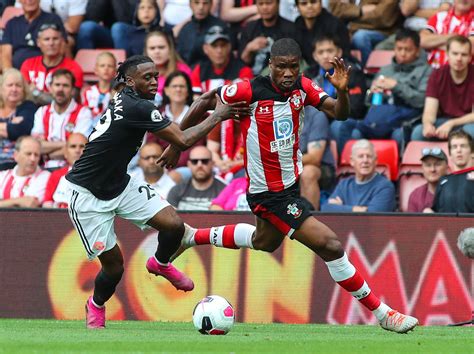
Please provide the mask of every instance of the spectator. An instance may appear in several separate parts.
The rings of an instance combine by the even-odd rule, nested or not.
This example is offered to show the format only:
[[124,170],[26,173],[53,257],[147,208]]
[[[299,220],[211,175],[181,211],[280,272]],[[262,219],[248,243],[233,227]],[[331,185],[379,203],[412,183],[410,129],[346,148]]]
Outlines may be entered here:
[[321,189],[331,193],[335,180],[335,161],[330,149],[329,130],[329,124],[326,115],[322,112],[311,106],[305,106],[305,120],[300,137],[299,146],[302,156],[303,170],[300,176],[301,190],[301,196],[305,197],[312,205],[315,210],[319,210],[320,202],[320,195]]
[[0,172],[0,208],[7,207],[33,208],[40,207],[44,197],[46,185],[50,172],[39,169],[40,151],[40,144],[37,140],[30,136],[21,136],[16,142],[15,147],[14,158],[17,164],[14,168]]
[[341,212],[389,212],[394,211],[395,205],[395,190],[393,184],[383,176],[376,172],[376,167],[377,157],[372,143],[362,138],[352,145],[351,164],[355,171],[355,176],[344,179],[340,181],[331,195],[327,204],[322,205],[322,211]]
[[[400,29],[396,35],[394,57],[392,63],[381,68],[371,85],[369,99],[373,102],[368,112],[363,120],[356,122],[352,120],[340,123],[342,132],[338,133],[344,136],[349,135],[347,130],[352,130],[351,139],[365,138],[370,139],[395,139],[400,149],[402,149],[406,140],[404,133],[403,124],[421,116],[424,103],[427,83],[432,70],[426,62],[426,57],[424,51],[420,51],[420,39],[418,33],[407,29]],[[374,102],[375,95],[383,95],[383,102]]]
[[190,0],[190,4],[193,14],[191,20],[183,26],[177,38],[177,49],[180,55],[187,64],[192,67],[205,57],[202,47],[204,41],[204,37],[209,28],[216,25],[227,26],[224,22],[211,14],[212,0]]
[[233,48],[238,48],[238,41],[242,29],[248,21],[256,20],[261,17],[258,13],[257,7],[255,4],[255,0],[246,1],[238,0],[222,0],[221,3],[220,14],[220,18],[225,22],[230,24],[231,36],[232,40]]
[[161,16],[160,25],[168,33],[173,30],[175,38],[179,32],[184,25],[191,19],[192,13],[189,0],[157,0],[157,1]]
[[11,169],[16,163],[14,159],[14,151],[15,141],[21,136],[30,134],[33,125],[36,106],[29,100],[30,96],[29,88],[21,74],[17,69],[9,68],[4,71],[0,78],[0,170]]
[[94,72],[98,79],[97,83],[89,87],[84,91],[82,93],[82,97],[81,102],[92,111],[93,118],[93,126],[107,109],[109,101],[111,97],[111,90],[112,82],[116,74],[117,61],[114,55],[109,52],[102,52],[97,56],[96,60]]
[[251,211],[247,201],[246,194],[248,186],[248,181],[247,177],[239,177],[232,180],[220,193],[211,203],[210,210],[217,210],[240,211]]
[[345,24],[322,7],[321,0],[296,0],[296,5],[300,15],[295,22],[295,26],[297,34],[297,38],[302,50],[303,57],[308,65],[312,65],[316,64],[313,54],[314,49],[313,45],[318,38],[325,37],[339,38],[338,43],[342,50],[343,54],[346,58],[350,56],[350,42],[349,33]]
[[60,30],[64,38],[66,38],[66,33],[61,20],[57,15],[42,11],[39,5],[40,0],[20,0],[24,13],[22,16],[15,17],[8,21],[1,42],[1,46],[2,66],[3,70],[12,67],[20,69],[22,63],[27,59],[36,56],[41,55],[41,51],[36,44],[38,31],[43,24],[56,24]]
[[257,75],[261,74],[263,69],[267,67],[268,61],[270,54],[270,48],[275,40],[286,37],[291,38],[296,38],[295,24],[279,16],[279,0],[256,0],[256,6],[260,15],[260,19],[248,22],[242,30],[241,37],[239,44],[239,54],[244,63],[252,67],[253,73]]
[[459,35],[449,39],[447,45],[447,50],[448,64],[440,68],[433,71],[429,79],[427,87],[426,96],[422,120],[422,124],[416,126],[411,135],[411,140],[446,140],[450,131],[458,129],[463,129],[472,136],[474,136],[474,114],[473,110],[474,98],[474,65],[470,64],[472,56],[472,43],[465,37]]
[[402,15],[406,17],[406,19],[404,23],[404,27],[418,32],[426,28],[427,23],[429,18],[435,15],[439,12],[445,11],[449,11],[451,7],[453,0],[400,0],[400,8]]
[[[331,125],[331,137],[337,141],[338,149],[342,150],[346,141],[350,139],[351,133],[356,123],[355,119],[359,119],[364,117],[367,110],[365,103],[365,96],[367,88],[365,76],[362,71],[358,69],[357,65],[353,65],[349,81],[349,97],[350,101],[351,115],[354,119],[349,118],[347,121],[340,121],[334,120]],[[316,63],[305,71],[305,76],[311,79],[321,87],[333,98],[337,98],[335,89],[326,77],[327,72],[331,76],[334,71],[332,62],[335,57],[340,57],[344,54],[337,38],[331,35],[321,35],[314,40],[313,47],[313,57]],[[349,64],[351,59],[348,59]]]
[[168,202],[179,210],[208,210],[213,199],[217,197],[224,188],[225,184],[213,177],[213,165],[211,151],[201,145],[191,150],[188,166],[191,170],[192,176],[189,180],[180,183],[171,189],[168,195]]
[[114,37],[114,44],[115,48],[124,49],[126,50],[128,56],[130,56],[143,53],[145,38],[148,33],[161,29],[160,23],[160,12],[156,0],[138,0],[134,18],[131,25],[127,23],[123,23],[124,31],[127,29],[127,33],[118,40]]
[[362,59],[362,64],[365,66],[370,53],[375,46],[398,28],[402,19],[399,7],[399,0],[387,0],[375,2],[371,0],[349,0],[345,1],[335,0],[330,0],[330,6],[332,14],[349,23],[349,29],[352,35],[352,46],[361,51]]
[[409,197],[408,206],[408,212],[428,213],[432,211],[432,207],[436,189],[441,177],[447,175],[448,167],[447,157],[441,148],[424,148],[422,151],[422,155],[421,159],[422,163],[423,175],[427,182],[427,183],[420,186],[413,190]]
[[87,2],[85,21],[81,23],[77,37],[77,49],[114,48],[114,41],[120,43],[123,38],[127,36],[129,27],[124,25],[124,23],[128,24],[132,23],[137,0],[91,0]]
[[438,68],[445,64],[447,60],[445,49],[450,38],[458,35],[474,38],[474,5],[472,5],[471,0],[454,0],[453,7],[447,11],[440,12],[432,16],[429,20],[425,29],[420,32],[421,40],[421,46],[425,49],[430,51],[428,58],[429,64],[434,68]]
[[141,147],[139,154],[140,154],[139,163],[138,161],[139,168],[136,172],[136,176],[138,176],[160,194],[160,196],[166,199],[170,190],[176,184],[160,164],[155,163],[163,152],[163,148],[158,143],[150,142],[152,143],[147,143]]
[[37,44],[41,51],[41,55],[30,58],[23,62],[21,66],[21,71],[26,80],[30,85],[35,103],[39,105],[47,104],[51,102],[51,95],[49,92],[49,88],[51,81],[51,76],[54,71],[60,68],[71,70],[75,78],[75,96],[78,97],[83,84],[83,72],[78,63],[64,55],[63,50],[64,39],[58,26],[53,23],[45,23],[38,29],[37,40]]
[[61,18],[67,33],[67,51],[71,57],[73,52],[74,53],[76,38],[80,25],[83,20],[86,13],[87,0],[40,0],[40,6],[43,11],[56,14]]
[[155,104],[159,106],[162,104],[163,89],[165,84],[165,81],[170,74],[176,71],[181,71],[187,75],[191,75],[191,70],[187,64],[185,64],[177,52],[175,48],[173,39],[163,32],[157,31],[153,31],[148,34],[145,39],[145,45],[144,54],[150,57],[154,62],[159,73],[157,94],[155,98]]
[[66,141],[71,133],[80,133],[86,136],[90,133],[92,121],[92,113],[88,108],[81,105],[75,101],[72,94],[75,79],[72,73],[66,69],[58,69],[52,75],[51,88],[51,92],[53,100],[51,104],[41,107],[36,111],[34,125],[32,131],[32,135],[39,139],[41,143],[41,151],[45,164],[45,168],[55,168],[64,166],[64,149]]
[[449,134],[448,143],[449,153],[452,160],[456,167],[453,173],[442,178],[439,183],[436,190],[433,206],[434,212],[463,213],[474,213],[474,161],[473,157],[474,149],[474,144],[472,136],[461,130],[462,131],[454,131]]
[[67,194],[68,188],[68,183],[65,178],[65,176],[71,169],[73,165],[79,158],[82,154],[88,139],[80,133],[72,133],[67,140],[64,151],[64,157],[67,163],[67,165],[60,169],[58,169],[52,172],[47,182],[44,200],[42,206],[46,208],[67,208],[68,204]]

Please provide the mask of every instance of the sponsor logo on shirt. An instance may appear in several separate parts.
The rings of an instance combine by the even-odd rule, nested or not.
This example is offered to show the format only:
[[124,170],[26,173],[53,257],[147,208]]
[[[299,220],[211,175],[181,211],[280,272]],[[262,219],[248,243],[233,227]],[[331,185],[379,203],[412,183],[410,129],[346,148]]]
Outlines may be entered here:
[[293,132],[293,123],[291,119],[287,118],[282,118],[274,121],[273,123],[275,140],[270,142],[271,152],[275,152],[284,150],[292,148],[295,142],[295,135]]

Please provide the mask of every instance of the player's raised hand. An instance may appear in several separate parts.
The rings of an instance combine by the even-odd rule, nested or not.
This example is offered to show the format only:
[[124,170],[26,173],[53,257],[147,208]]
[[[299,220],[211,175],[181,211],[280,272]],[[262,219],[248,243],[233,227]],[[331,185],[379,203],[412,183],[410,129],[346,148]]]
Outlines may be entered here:
[[227,104],[222,103],[219,97],[217,97],[217,101],[215,110],[213,114],[219,116],[221,120],[234,119],[239,119],[243,117],[251,114],[251,110],[247,102],[243,101]]
[[173,146],[169,145],[158,159],[156,163],[163,167],[170,168],[171,168],[175,167],[179,160],[181,151]]
[[330,61],[334,68],[334,72],[331,76],[328,72],[325,76],[337,90],[346,91],[348,90],[348,86],[351,69],[351,66],[346,67],[343,59],[341,58],[334,57],[334,60]]

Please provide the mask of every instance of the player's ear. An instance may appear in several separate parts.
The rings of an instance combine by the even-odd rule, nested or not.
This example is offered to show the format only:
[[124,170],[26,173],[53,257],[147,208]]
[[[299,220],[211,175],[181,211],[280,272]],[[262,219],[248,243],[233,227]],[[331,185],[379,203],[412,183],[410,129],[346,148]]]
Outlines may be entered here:
[[126,77],[126,82],[127,86],[133,86],[135,83],[133,77],[132,77],[128,75]]

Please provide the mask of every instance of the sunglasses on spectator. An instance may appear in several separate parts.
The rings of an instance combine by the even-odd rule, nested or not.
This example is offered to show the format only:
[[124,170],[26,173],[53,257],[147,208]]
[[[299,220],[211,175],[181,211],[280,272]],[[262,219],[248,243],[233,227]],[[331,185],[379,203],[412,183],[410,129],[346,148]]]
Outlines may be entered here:
[[441,148],[437,148],[438,147],[434,148],[423,148],[422,150],[422,154],[423,156],[434,155],[441,155],[442,151]]
[[44,31],[48,29],[52,29],[58,31],[60,30],[58,25],[54,23],[43,23],[39,28],[38,32],[40,32]]
[[200,162],[204,165],[210,164],[208,163],[212,160],[209,158],[201,158],[199,159],[192,159],[188,160],[190,161],[192,165],[196,165]]

